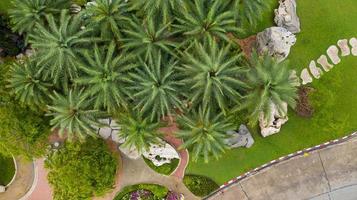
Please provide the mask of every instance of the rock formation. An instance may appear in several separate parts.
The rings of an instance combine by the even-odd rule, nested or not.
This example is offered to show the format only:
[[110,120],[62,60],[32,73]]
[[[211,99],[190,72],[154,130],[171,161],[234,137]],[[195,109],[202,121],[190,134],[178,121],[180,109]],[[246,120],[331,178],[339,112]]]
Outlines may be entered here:
[[296,39],[295,35],[290,32],[284,28],[280,27],[271,27],[266,29],[262,32],[257,34],[257,50],[260,56],[267,53],[277,59],[278,63],[284,60],[288,55],[290,51],[291,46],[295,45]]
[[298,33],[301,31],[300,28],[300,22],[299,18],[297,14],[296,4],[295,0],[280,0],[279,3],[279,8],[275,10],[275,18],[274,20],[277,25],[277,26],[285,28],[289,31],[293,33]]
[[175,149],[171,145],[164,141],[160,141],[162,142],[159,144],[151,144],[149,150],[145,152],[143,152],[143,156],[148,159],[152,161],[155,166],[161,166],[165,164],[170,163],[174,159],[178,159],[180,158],[179,155]]
[[227,133],[229,136],[229,138],[225,140],[225,142],[230,148],[234,148],[243,147],[249,148],[254,144],[254,140],[250,133],[248,129],[245,125],[240,125],[239,130],[237,131],[228,131]]
[[274,103],[271,103],[271,112],[269,116],[265,116],[263,112],[260,115],[259,120],[259,124],[261,131],[262,136],[265,137],[272,135],[279,132],[283,124],[284,124],[288,121],[287,112],[287,103],[283,103],[283,109],[281,112]]

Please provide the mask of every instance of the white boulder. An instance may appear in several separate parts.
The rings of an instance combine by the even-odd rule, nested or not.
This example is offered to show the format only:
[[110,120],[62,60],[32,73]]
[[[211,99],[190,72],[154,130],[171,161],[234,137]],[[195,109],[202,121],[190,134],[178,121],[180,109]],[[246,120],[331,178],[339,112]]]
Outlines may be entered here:
[[302,84],[305,85],[312,82],[313,80],[307,68],[306,68],[302,70],[300,77],[302,80]]
[[112,129],[109,127],[103,127],[99,129],[99,134],[102,138],[106,140],[107,139],[110,137],[112,133]]
[[352,55],[355,56],[357,56],[357,39],[355,38],[351,38],[349,44],[350,42],[351,47],[352,45],[352,49],[351,52],[352,50]]
[[287,103],[283,103],[283,110],[279,110],[277,106],[273,103],[270,104],[271,108],[271,113],[267,117],[263,112],[260,114],[259,121],[259,125],[261,130],[261,134],[264,138],[265,137],[275,134],[279,132],[283,124],[284,124],[288,121],[287,112]]
[[310,71],[314,78],[319,79],[323,73],[322,69],[318,68],[316,65],[315,61],[311,61],[309,65],[309,67]]
[[325,71],[327,72],[331,70],[334,66],[328,62],[328,60],[326,56],[327,55],[322,55],[317,59],[317,63],[321,65],[324,70]]
[[178,159],[180,158],[178,153],[177,153],[176,149],[171,146],[171,145],[164,141],[161,141],[160,144],[151,144],[148,151],[143,152],[143,156],[151,161],[152,161],[155,166],[161,166],[165,164],[170,163],[174,159]]
[[346,57],[344,56],[349,56],[351,53],[351,51],[348,44],[348,40],[346,39],[341,39],[343,40],[338,40],[337,44],[341,50],[341,56]]
[[246,126],[242,124],[240,126],[238,131],[227,131],[228,138],[224,141],[230,148],[234,148],[243,147],[249,148],[254,144],[254,140],[250,132]]
[[278,62],[282,61],[287,57],[290,52],[290,48],[296,43],[296,39],[295,35],[290,32],[286,29],[281,27],[271,27],[264,30],[264,31],[257,34],[257,48],[259,55],[268,54],[276,58]]
[[1,185],[0,186],[0,193],[4,193],[6,190],[5,186]]
[[339,52],[338,48],[334,45],[330,46],[327,50],[327,54],[330,59],[331,59],[332,63],[336,65],[340,63],[341,61],[341,59],[339,57]]
[[297,14],[297,6],[295,0],[280,0],[279,3],[279,8],[275,10],[275,16],[274,20],[277,25],[277,26],[285,28],[289,31],[293,33],[298,33],[301,31],[300,26],[300,22],[299,18]]

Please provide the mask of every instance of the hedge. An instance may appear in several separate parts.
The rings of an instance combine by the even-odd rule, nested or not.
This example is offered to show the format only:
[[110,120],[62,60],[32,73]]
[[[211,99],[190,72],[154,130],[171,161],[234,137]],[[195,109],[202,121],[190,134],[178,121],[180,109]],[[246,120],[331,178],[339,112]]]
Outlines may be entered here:
[[209,178],[204,176],[196,175],[191,175],[185,175],[184,179],[184,183],[189,190],[195,195],[201,197],[203,197],[209,194],[215,190],[219,188],[219,185]]

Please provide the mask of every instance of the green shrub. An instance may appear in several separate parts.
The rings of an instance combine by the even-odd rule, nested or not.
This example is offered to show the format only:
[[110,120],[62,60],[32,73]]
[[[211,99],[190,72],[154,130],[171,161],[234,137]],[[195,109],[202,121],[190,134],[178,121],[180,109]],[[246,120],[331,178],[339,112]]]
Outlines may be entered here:
[[15,171],[15,166],[12,157],[5,156],[0,153],[0,185],[6,185],[10,182],[14,175]]
[[179,159],[175,159],[171,160],[171,163],[164,164],[161,166],[155,166],[152,161],[143,157],[144,160],[147,165],[152,169],[158,173],[166,175],[170,175],[177,167],[179,163]]
[[146,190],[152,192],[153,196],[152,199],[155,200],[160,200],[166,197],[166,196],[169,191],[168,189],[163,186],[154,184],[137,184],[139,185],[134,185],[128,186],[122,189],[121,192],[118,193],[114,199],[115,200],[130,200],[130,193],[139,190]]
[[112,188],[115,182],[115,179],[117,167],[117,161],[116,159],[109,150],[105,142],[100,139],[95,139],[88,137],[85,143],[81,143],[77,142],[73,143],[67,142],[60,150],[51,152],[51,153],[46,161],[46,166],[49,170],[48,179],[54,190],[53,200],[87,200],[92,199],[93,196],[102,196]]
[[207,177],[198,175],[186,175],[184,178],[184,183],[189,190],[195,195],[201,197],[205,196],[209,194],[215,190],[219,188],[218,184],[214,182],[214,181]]

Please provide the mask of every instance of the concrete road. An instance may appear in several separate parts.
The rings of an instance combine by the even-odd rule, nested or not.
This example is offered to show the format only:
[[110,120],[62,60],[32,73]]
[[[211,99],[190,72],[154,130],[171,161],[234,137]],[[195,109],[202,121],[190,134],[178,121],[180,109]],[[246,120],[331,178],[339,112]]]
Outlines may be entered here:
[[316,151],[307,156],[303,156],[292,159],[273,166],[239,182],[223,191],[224,192],[210,198],[210,200],[357,200],[357,137],[344,143],[324,149]]

